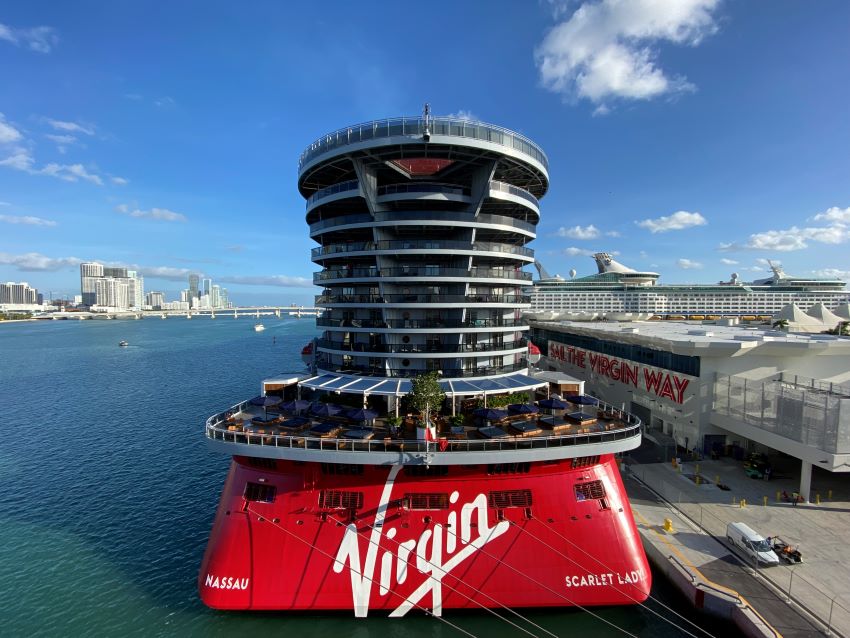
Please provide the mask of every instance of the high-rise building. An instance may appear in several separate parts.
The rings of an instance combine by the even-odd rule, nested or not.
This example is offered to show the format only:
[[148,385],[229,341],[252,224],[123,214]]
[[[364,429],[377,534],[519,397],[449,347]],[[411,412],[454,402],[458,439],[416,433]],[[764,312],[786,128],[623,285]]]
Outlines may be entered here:
[[128,269],[121,267],[103,267],[103,277],[124,278],[128,278]]
[[0,283],[0,304],[33,305],[38,303],[38,291],[30,286],[25,282],[15,283],[11,281],[6,283]]
[[196,274],[191,274],[188,276],[189,288],[189,296],[192,298],[197,298],[199,295],[199,276]]
[[80,266],[82,304],[88,306],[95,305],[96,301],[95,281],[104,276],[104,265],[94,262],[82,262]]
[[145,305],[150,307],[154,310],[158,310],[161,309],[165,302],[165,298],[164,293],[157,291],[152,291],[147,293],[145,297]]
[[219,285],[212,285],[210,296],[211,302],[211,308],[217,309],[222,307],[221,302],[221,297],[220,293],[221,289]]
[[220,308],[230,308],[230,303],[228,295],[228,290],[225,288],[220,288]]
[[129,301],[130,307],[138,308],[142,308],[144,304],[144,278],[135,271],[131,270],[127,270],[127,281],[129,288]]
[[212,284],[212,280],[209,278],[204,278],[201,282],[202,286],[201,287],[201,294],[206,295],[211,295]]
[[96,305],[119,310],[127,310],[130,306],[130,299],[129,294],[130,286],[127,278],[102,277],[95,280],[96,298]]

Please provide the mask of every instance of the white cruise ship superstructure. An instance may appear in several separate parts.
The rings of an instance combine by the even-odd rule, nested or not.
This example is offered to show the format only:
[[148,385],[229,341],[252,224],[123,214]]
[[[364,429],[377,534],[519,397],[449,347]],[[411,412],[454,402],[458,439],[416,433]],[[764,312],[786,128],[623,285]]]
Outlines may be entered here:
[[618,262],[608,253],[595,253],[594,257],[599,273],[583,277],[575,277],[575,271],[571,271],[571,279],[549,275],[539,263],[535,261],[540,277],[530,289],[532,315],[559,317],[563,319],[645,319],[655,316],[664,318],[699,319],[733,316],[767,319],[789,304],[795,304],[804,311],[819,303],[833,311],[850,300],[845,281],[837,279],[805,278],[788,276],[778,264],[769,261],[773,276],[751,282],[740,281],[737,273],[733,273],[729,281],[712,284],[658,284],[659,273],[637,271]]

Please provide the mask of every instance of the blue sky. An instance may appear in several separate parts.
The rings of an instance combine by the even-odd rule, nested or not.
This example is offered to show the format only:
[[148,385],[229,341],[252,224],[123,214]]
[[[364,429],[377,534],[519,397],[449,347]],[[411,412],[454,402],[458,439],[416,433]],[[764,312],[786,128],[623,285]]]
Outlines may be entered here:
[[0,19],[0,280],[27,281],[44,292],[78,293],[80,259],[133,266],[145,273],[147,290],[179,291],[189,272],[201,272],[226,286],[237,303],[306,303],[312,299],[310,248],[303,203],[295,188],[298,155],[316,137],[346,125],[383,117],[419,114],[426,100],[437,114],[455,114],[506,126],[536,140],[549,155],[551,186],[533,247],[549,272],[590,274],[595,268],[588,254],[605,249],[633,268],[658,270],[666,283],[716,281],[737,270],[745,280],[765,276],[765,259],[777,259],[793,274],[850,277],[850,119],[850,4],[842,0],[796,1],[638,0],[387,3],[367,2],[43,2],[4,2]]

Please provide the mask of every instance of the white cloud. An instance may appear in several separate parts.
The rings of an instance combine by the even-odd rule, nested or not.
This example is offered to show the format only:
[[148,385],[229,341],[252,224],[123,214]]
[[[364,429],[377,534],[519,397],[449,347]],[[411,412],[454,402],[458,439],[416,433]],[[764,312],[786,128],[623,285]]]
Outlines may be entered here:
[[733,243],[721,244],[719,249],[723,251],[740,250],[760,250],[782,252],[787,252],[805,249],[809,247],[810,242],[816,242],[834,245],[840,244],[850,240],[850,229],[839,225],[828,227],[813,227],[799,228],[795,226],[788,229],[773,230],[752,234],[747,242],[743,244]]
[[47,134],[44,136],[57,144],[57,149],[60,153],[64,154],[67,150],[67,146],[73,144],[77,142],[77,138],[71,135],[59,135]]
[[[808,248],[811,242],[815,242],[833,245],[841,244],[850,240],[850,207],[842,209],[837,207],[832,207],[813,216],[809,221],[829,222],[828,226],[816,227],[812,226],[802,227],[793,226],[787,229],[772,230],[751,234],[748,240],[743,244],[738,242],[722,243],[718,246],[718,250],[725,251],[758,250],[785,252],[800,250]],[[766,264],[767,260],[759,260]]]
[[47,118],[47,123],[56,130],[65,131],[73,133],[81,133],[87,135],[93,135],[95,131],[93,126],[89,125],[82,125],[78,123],[51,119]]
[[682,258],[678,259],[676,263],[679,268],[684,269],[703,269],[703,264],[686,258]]
[[7,122],[3,113],[0,113],[0,144],[7,144],[16,142],[22,139],[22,134],[17,129]]
[[198,272],[197,270],[184,268],[178,268],[166,266],[144,266],[132,265],[131,269],[135,270],[145,277],[156,278],[174,281],[186,282],[189,274]]
[[454,118],[467,121],[479,121],[479,118],[469,110],[461,109],[456,112],[448,114],[448,117]]
[[835,279],[850,280],[850,270],[843,270],[832,268],[826,268],[828,269],[823,269],[812,271],[812,274],[817,277]]
[[841,225],[850,224],[850,207],[842,209],[836,207],[832,207],[821,213],[817,214],[813,217],[813,221],[823,221]]
[[3,201],[0,201],[0,206],[11,206],[11,203]]
[[[603,115],[611,109],[604,101],[611,99],[650,99],[661,95],[693,90],[693,86],[684,77],[668,77],[656,63],[660,44],[667,42],[680,45],[695,46],[718,29],[712,14],[720,0],[601,0],[584,2],[569,18],[556,25],[545,37],[534,53],[543,86],[570,99],[585,98],[598,105],[593,115]],[[565,5],[561,3],[555,13],[563,13]]]
[[[598,250],[584,249],[576,247],[568,247],[562,251],[563,254],[569,256],[583,256],[592,257],[595,253],[603,251]],[[610,254],[616,256],[620,254],[619,251],[606,251]]]
[[0,252],[0,264],[15,266],[18,271],[57,271],[76,267],[83,261],[75,257],[59,258],[51,258],[38,253],[29,253],[17,255]]
[[77,141],[77,138],[71,135],[63,135],[45,134],[45,137],[57,143],[66,145],[74,143]]
[[59,40],[53,27],[42,26],[31,28],[15,28],[0,24],[0,40],[4,40],[18,46],[23,45],[33,51],[41,53],[48,53],[55,47]]
[[274,275],[270,276],[221,276],[216,278],[216,281],[231,284],[256,285],[264,285],[268,286],[309,288],[314,286],[313,281],[302,277],[294,277],[282,275]]
[[618,238],[622,236],[620,232],[618,231],[606,231],[604,235],[615,238]]
[[163,96],[154,100],[154,105],[159,108],[169,108],[174,106],[177,104],[173,98],[167,96]]
[[723,264],[728,265],[736,265],[740,263],[738,261],[726,258],[721,258],[720,260]]
[[598,238],[602,233],[592,224],[586,227],[582,227],[578,225],[570,228],[562,227],[557,230],[557,235],[561,237],[566,237],[579,240],[588,240]]
[[110,181],[114,184],[123,186],[128,184],[129,180],[126,179],[121,177],[115,176],[111,176]]
[[121,204],[115,207],[116,212],[136,218],[143,218],[171,222],[183,222],[187,221],[186,215],[162,208],[153,208],[149,210],[143,210],[136,208],[132,208],[126,204]]
[[65,164],[50,163],[37,172],[59,178],[65,181],[76,182],[81,179],[99,185],[104,185],[100,176],[88,172],[84,166],[80,164],[67,165]]
[[706,225],[709,222],[698,212],[678,211],[669,216],[664,216],[654,219],[648,219],[634,222],[639,226],[647,229],[654,234],[661,232],[667,232],[673,230],[682,230],[690,227]]
[[32,169],[34,159],[28,150],[23,148],[18,147],[13,149],[11,155],[0,161],[0,166],[4,166],[16,170],[28,172],[33,172]]
[[32,216],[13,216],[0,214],[0,221],[11,224],[17,224],[52,227],[58,224],[54,221]]

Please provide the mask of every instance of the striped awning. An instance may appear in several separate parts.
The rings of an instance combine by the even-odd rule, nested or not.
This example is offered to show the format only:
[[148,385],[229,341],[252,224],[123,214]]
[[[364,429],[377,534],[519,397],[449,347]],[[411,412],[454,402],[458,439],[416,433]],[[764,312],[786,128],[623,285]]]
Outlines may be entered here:
[[[367,377],[334,373],[325,373],[305,380],[300,383],[302,387],[339,393],[388,396],[404,396],[412,390],[412,383],[410,379]],[[519,373],[498,377],[459,379],[444,379],[439,382],[442,389],[448,396],[486,395],[525,391],[544,386],[548,383]]]

